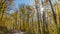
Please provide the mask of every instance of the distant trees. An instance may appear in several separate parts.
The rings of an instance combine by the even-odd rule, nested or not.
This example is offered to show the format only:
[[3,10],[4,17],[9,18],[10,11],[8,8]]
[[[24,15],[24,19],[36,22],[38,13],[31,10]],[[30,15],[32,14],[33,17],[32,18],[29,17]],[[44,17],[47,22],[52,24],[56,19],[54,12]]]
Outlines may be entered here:
[[6,16],[8,11],[7,11],[9,7],[8,3],[10,2],[11,3],[9,0],[0,0],[0,29],[1,27],[0,31],[2,31],[4,33],[8,31],[7,26],[6,25],[9,20],[9,18],[6,23],[7,16]]
[[5,24],[5,20],[2,19],[5,19],[6,16],[5,15],[8,9],[8,2],[11,2],[7,0],[0,0],[0,21],[1,25],[4,24]]
[[32,15],[33,9],[33,8],[27,5],[28,6],[24,6],[20,8],[20,16],[21,24],[20,22],[21,25],[20,25],[22,29],[22,25],[23,27],[24,29],[22,30],[26,30],[26,31],[30,29],[30,26],[29,28],[30,25],[29,26],[30,21],[31,18],[33,14]]
[[58,2],[57,1],[54,5],[56,13],[57,24],[58,28],[58,34],[60,34],[59,31],[60,33],[59,28],[60,30],[60,17],[59,19],[60,13],[60,9],[59,5],[60,3]]
[[[44,0],[41,5],[40,4],[39,0],[35,0],[35,6],[34,7],[29,5],[25,5],[23,4],[19,7],[19,10],[14,10],[14,12],[10,14],[10,13],[8,13],[8,10],[10,7],[11,4],[13,5],[12,3],[13,3],[14,0],[0,0],[0,26],[3,26],[6,27],[11,30],[12,29],[20,30],[20,31],[26,31],[26,32],[30,32],[34,34],[60,34],[60,31],[59,30],[60,30],[60,7],[59,7],[60,5],[58,3],[52,4],[51,0]],[[41,11],[41,7],[40,6],[42,5],[42,8],[44,8],[43,11]],[[11,2],[9,3],[10,5],[7,4],[8,2]],[[35,12],[37,12],[35,13]],[[43,12],[41,13],[41,12]],[[42,1],[42,0],[41,0]]]

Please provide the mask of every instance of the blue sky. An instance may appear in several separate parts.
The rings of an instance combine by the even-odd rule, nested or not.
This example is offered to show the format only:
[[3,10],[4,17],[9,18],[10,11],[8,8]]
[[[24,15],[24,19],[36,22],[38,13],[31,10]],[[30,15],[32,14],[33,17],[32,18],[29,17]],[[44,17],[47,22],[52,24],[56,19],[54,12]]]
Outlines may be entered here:
[[[19,5],[24,4],[29,5],[33,5],[34,4],[34,0],[14,0],[15,5],[14,8],[18,9],[19,7]],[[10,13],[13,13],[13,10],[10,10]]]
[[[34,0],[14,0],[15,3],[18,8],[18,5],[22,4],[22,3],[30,5],[33,5],[34,4]],[[54,2],[57,0],[52,0]]]
[[31,4],[35,1],[33,0],[14,0],[16,4],[20,4],[23,3],[33,5]]
[[24,3],[23,4],[33,5],[34,1],[35,0],[14,0],[14,1],[16,5],[17,8],[20,4]]
[[[18,9],[19,7],[17,6],[20,6],[22,4],[34,5],[34,0],[14,0],[15,5],[14,8]],[[11,14],[13,11],[14,10],[11,10]],[[52,1],[55,2],[55,0]]]
[[[16,8],[19,8],[17,7],[23,3],[24,4],[33,5],[34,4],[34,0],[14,0],[14,1]],[[55,0],[53,0],[51,1],[55,2]]]

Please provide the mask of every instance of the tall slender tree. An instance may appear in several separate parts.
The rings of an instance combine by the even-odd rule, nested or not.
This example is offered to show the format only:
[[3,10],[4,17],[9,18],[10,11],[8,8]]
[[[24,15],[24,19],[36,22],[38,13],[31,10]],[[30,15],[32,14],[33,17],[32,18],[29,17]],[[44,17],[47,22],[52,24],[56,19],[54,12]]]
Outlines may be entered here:
[[39,17],[40,5],[39,0],[35,0],[35,5],[37,13],[37,17],[38,23],[38,34],[40,34],[41,30],[40,32],[40,15]]

